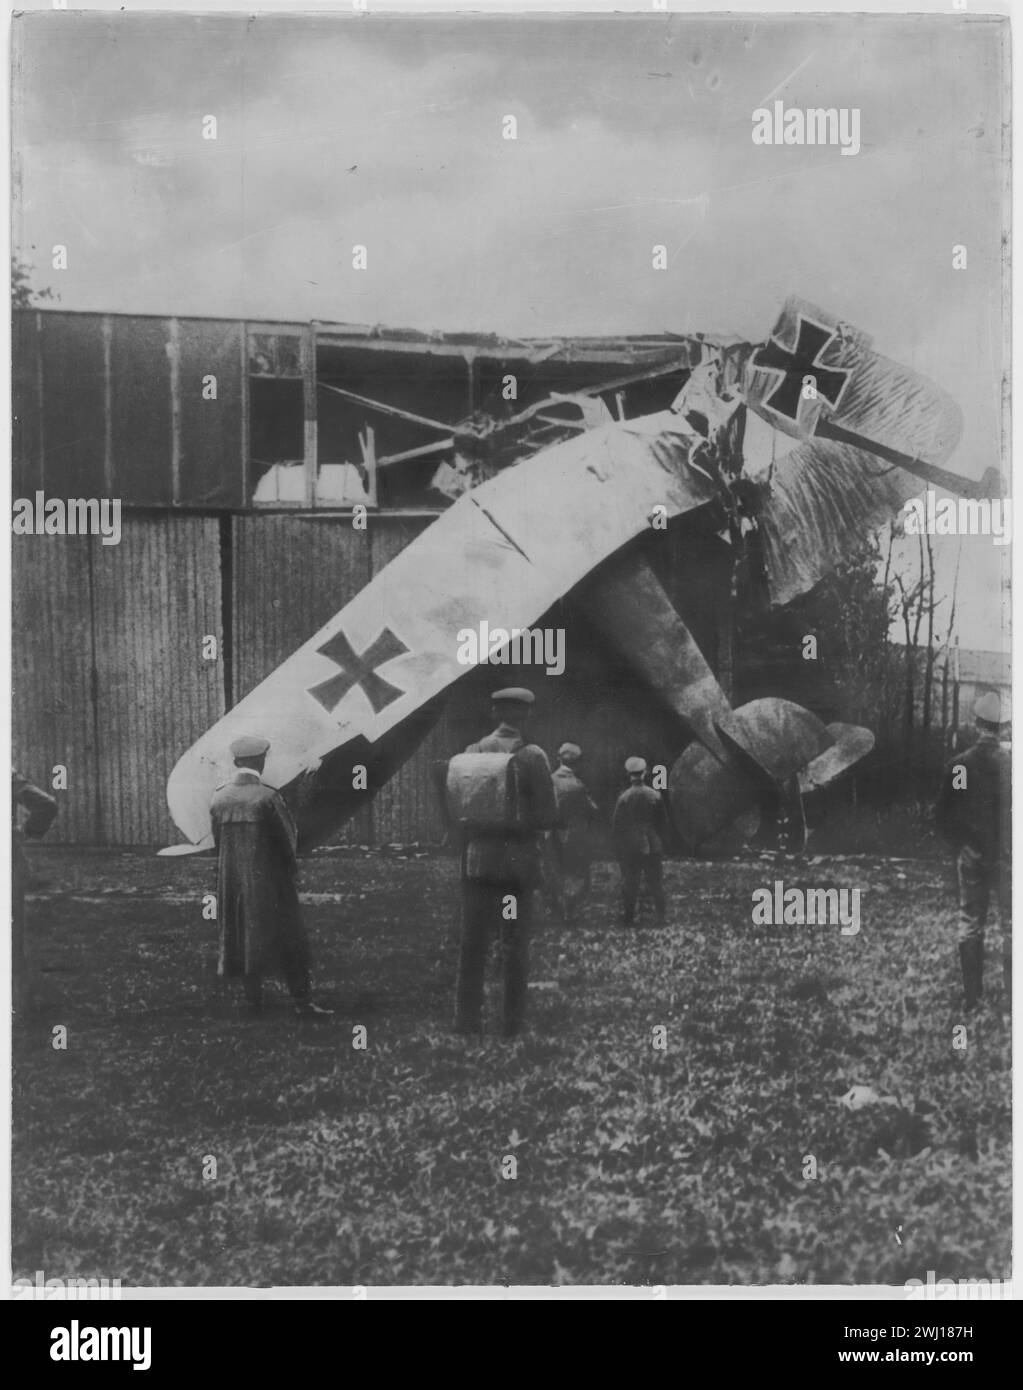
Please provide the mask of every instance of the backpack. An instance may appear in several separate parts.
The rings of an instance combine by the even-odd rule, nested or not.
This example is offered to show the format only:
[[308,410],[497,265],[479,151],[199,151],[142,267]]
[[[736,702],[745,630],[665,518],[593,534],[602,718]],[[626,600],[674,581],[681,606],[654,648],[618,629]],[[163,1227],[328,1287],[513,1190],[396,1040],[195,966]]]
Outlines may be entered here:
[[526,828],[526,819],[519,791],[518,767],[513,753],[495,752],[491,753],[464,753],[453,756],[447,763],[444,785],[444,799],[447,816],[451,823],[463,826],[471,831],[496,834],[519,832]]

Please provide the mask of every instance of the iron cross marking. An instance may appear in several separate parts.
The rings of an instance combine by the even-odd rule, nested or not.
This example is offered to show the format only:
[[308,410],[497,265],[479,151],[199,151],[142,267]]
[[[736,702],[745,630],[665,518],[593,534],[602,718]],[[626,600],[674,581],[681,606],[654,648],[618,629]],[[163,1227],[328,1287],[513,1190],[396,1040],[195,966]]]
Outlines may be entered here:
[[821,366],[819,359],[830,344],[840,339],[838,333],[799,315],[796,345],[791,350],[784,347],[773,338],[752,356],[753,367],[780,374],[781,379],[764,402],[767,407],[794,421],[798,420],[804,376],[813,376],[817,394],[836,408],[852,371]]
[[405,693],[378,675],[376,668],[409,651],[405,644],[387,627],[361,655],[357,653],[344,633],[339,631],[317,650],[341,667],[341,671],[308,691],[329,713],[333,711],[348,692],[357,685],[361,687],[376,714]]

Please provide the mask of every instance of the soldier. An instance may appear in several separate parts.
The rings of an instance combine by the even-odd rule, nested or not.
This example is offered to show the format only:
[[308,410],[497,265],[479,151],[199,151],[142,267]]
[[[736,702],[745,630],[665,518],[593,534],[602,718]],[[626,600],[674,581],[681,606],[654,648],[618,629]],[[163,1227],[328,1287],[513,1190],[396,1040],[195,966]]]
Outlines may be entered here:
[[[57,801],[16,771],[12,772],[12,1007],[16,1017],[25,1014],[31,1006],[31,976],[25,930],[25,894],[30,875],[28,860],[23,847],[24,838],[40,838],[46,833],[57,814]],[[28,813],[20,824],[19,810]]]
[[541,833],[553,827],[556,811],[549,762],[540,747],[526,741],[524,732],[534,701],[533,693],[523,688],[506,688],[492,695],[492,715],[498,722],[494,732],[468,747],[466,753],[513,753],[521,828],[511,831],[467,833],[463,847],[461,873],[461,940],[454,1029],[462,1034],[481,1032],[484,973],[491,932],[498,937],[503,983],[502,1032],[507,1038],[519,1033],[523,1025],[528,984],[528,949],[535,891],[542,878]]
[[597,809],[578,773],[582,752],[578,745],[567,741],[558,749],[559,765],[552,776],[557,808],[556,826],[550,838],[552,901],[562,915],[566,924],[572,924],[589,893],[591,884],[592,828]]
[[935,810],[938,831],[956,852],[959,901],[959,953],[963,977],[966,1010],[973,1010],[983,996],[984,929],[992,889],[996,896],[1002,937],[1004,982],[1007,999],[1011,998],[1011,758],[998,742],[1002,719],[1000,696],[991,693],[980,696],[973,710],[979,737],[976,743],[949,763]]
[[623,877],[623,926],[633,926],[641,879],[644,878],[653,901],[658,925],[663,925],[666,915],[662,870],[662,858],[667,825],[663,799],[654,789],[645,785],[646,761],[639,757],[629,757],[624,765],[631,785],[619,796],[613,812],[612,833]]
[[211,806],[214,839],[219,853],[217,898],[220,939],[218,973],[221,978],[243,978],[246,1001],[255,1012],[262,1009],[264,973],[280,968],[299,1015],[309,1018],[331,1014],[311,1001],[309,948],[297,894],[297,835],[293,819],[280,793],[260,780],[270,743],[265,738],[246,736],[235,741],[230,748],[237,770],[231,781],[216,791]]

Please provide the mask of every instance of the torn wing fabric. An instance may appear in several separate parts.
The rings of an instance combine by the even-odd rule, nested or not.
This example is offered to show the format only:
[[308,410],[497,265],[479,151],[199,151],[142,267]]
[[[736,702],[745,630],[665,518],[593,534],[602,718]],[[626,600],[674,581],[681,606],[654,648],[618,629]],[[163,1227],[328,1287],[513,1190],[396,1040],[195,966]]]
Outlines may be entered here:
[[335,616],[203,736],[178,762],[168,781],[168,806],[176,824],[193,843],[209,834],[209,799],[230,772],[229,744],[242,733],[258,732],[271,741],[265,776],[272,785],[284,787],[336,749],[361,735],[371,745],[467,672],[457,658],[460,630],[527,628],[602,561],[647,528],[655,507],[663,506],[669,518],[699,506],[716,496],[713,479],[688,463],[693,431],[683,419],[666,412],[609,424],[543,450],[463,496],[341,608]]
[[773,605],[783,605],[813,587],[874,530],[897,514],[905,501],[920,492],[921,481],[904,470],[887,465],[867,451],[828,441],[800,445],[775,463],[770,486],[758,513],[770,599]]

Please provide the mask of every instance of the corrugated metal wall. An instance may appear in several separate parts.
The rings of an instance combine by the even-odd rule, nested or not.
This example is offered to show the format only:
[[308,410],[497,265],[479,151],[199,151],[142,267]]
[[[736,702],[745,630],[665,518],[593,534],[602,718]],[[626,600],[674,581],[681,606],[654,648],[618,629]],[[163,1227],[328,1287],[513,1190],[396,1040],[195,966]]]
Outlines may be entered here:
[[59,764],[68,768],[68,789],[59,793],[60,815],[48,838],[73,843],[97,843],[96,827],[99,809],[96,712],[93,684],[94,653],[90,569],[91,537],[12,536],[12,676],[13,692],[12,759],[15,767],[44,788],[50,788],[53,768]]
[[12,312],[11,366],[12,382],[12,497],[26,496],[41,486],[42,466],[41,441],[42,420],[41,401],[41,366],[39,346],[40,316],[37,312]]
[[105,316],[94,314],[58,315],[40,312],[38,344],[41,385],[41,438],[37,486],[53,497],[109,497],[106,461],[109,452],[108,429],[108,395],[109,373],[105,335]]
[[199,517],[124,515],[120,544],[104,546],[98,537],[12,536],[14,688],[13,750],[16,767],[47,788],[55,763],[68,767],[68,790],[57,793],[61,812],[47,839],[77,844],[169,844],[180,838],[165,808],[165,781],[177,757],[224,711],[221,661],[202,660],[202,636],[222,638],[218,521]]
[[[179,496],[185,504],[212,509],[230,507],[246,497],[244,424],[246,361],[245,324],[234,321],[192,320],[178,320],[177,353],[177,390],[180,403],[178,426],[179,439],[176,472]],[[216,398],[209,399],[209,377],[215,378]]]
[[[167,844],[180,839],[165,806],[166,779],[180,754],[225,711],[222,674],[221,587],[217,520],[183,516],[127,517],[119,546],[106,547],[93,540],[93,583],[100,818],[98,838],[104,843]],[[203,659],[203,639],[216,638],[218,659]]]
[[57,312],[19,311],[12,315],[14,459],[14,496],[30,496],[38,487],[52,496],[118,497],[132,507],[230,508],[247,505],[243,462],[246,400],[245,322]]

